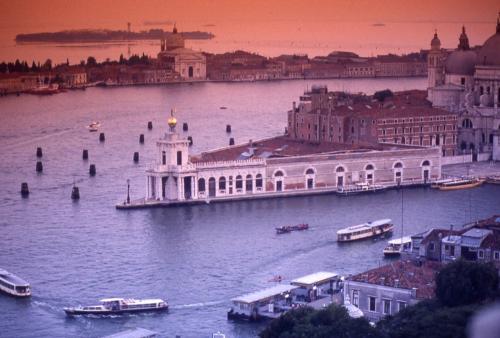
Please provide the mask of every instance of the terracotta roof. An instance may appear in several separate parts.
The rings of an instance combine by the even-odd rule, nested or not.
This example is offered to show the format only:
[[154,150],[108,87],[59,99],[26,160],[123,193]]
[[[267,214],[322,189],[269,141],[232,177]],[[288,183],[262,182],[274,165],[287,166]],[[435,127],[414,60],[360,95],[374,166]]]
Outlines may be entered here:
[[361,273],[351,277],[353,281],[386,286],[395,288],[408,289],[416,288],[416,299],[430,299],[434,297],[435,287],[435,278],[436,274],[442,267],[441,263],[437,262],[424,262],[420,265],[414,262],[406,261],[397,261],[390,264]]
[[[329,143],[331,142],[313,143],[290,138],[285,136],[279,136],[273,138],[262,140],[252,142],[254,154],[251,158],[266,157],[284,157],[336,152],[346,153],[349,152],[361,152],[377,150],[406,149],[410,149],[403,145],[381,144],[359,144],[355,145],[349,144]],[[225,161],[242,159],[240,156],[244,153],[249,151],[250,145],[248,143],[240,145],[232,146],[217,150],[202,153],[199,155],[191,157],[191,161],[195,163],[200,162],[221,161]]]

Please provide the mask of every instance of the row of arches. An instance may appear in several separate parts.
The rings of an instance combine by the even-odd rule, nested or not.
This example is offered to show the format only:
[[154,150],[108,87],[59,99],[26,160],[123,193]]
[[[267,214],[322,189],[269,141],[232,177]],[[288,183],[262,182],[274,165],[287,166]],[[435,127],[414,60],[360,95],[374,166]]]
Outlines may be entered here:
[[[402,161],[397,161],[393,163],[392,168],[394,175],[394,181],[398,184],[402,184],[403,176],[404,166]],[[311,167],[304,172],[305,176],[305,187],[312,190],[315,186],[316,180],[316,169]],[[285,171],[281,169],[277,169],[273,175],[276,191],[282,191],[284,186]],[[344,186],[345,178],[347,171],[346,167],[342,165],[338,165],[335,169],[336,179],[336,185],[340,187]],[[364,166],[365,182],[369,184],[375,184],[375,166],[370,163]],[[423,160],[420,165],[422,168],[422,178],[426,183],[430,178],[430,172],[431,160]]]
[[259,191],[263,191],[263,175],[259,174],[255,175],[255,179],[250,173],[244,177],[241,175],[236,175],[233,180],[233,176],[220,176],[218,180],[214,177],[208,178],[208,183],[205,178],[199,178],[197,183],[198,187],[198,191],[201,195],[205,195],[208,189],[208,197],[215,197],[218,190],[219,194],[248,193],[252,193],[254,190]]

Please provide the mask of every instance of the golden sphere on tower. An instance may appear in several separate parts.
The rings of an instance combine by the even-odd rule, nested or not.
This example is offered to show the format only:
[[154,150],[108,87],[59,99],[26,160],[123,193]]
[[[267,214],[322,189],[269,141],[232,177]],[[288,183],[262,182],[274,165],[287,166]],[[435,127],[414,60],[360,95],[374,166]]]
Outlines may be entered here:
[[172,108],[171,113],[171,115],[168,120],[168,125],[169,125],[171,129],[175,128],[176,124],[177,124],[177,120],[174,116],[174,111]]
[[168,120],[168,125],[171,127],[175,127],[177,123],[177,122],[176,118],[172,116],[172,118],[171,116]]

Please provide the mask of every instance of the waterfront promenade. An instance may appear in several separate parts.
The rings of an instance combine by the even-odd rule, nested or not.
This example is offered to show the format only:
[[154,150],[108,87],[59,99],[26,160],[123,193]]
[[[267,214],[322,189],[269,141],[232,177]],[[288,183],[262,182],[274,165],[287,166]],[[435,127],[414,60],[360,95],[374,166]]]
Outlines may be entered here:
[[452,176],[457,177],[470,175],[471,176],[481,178],[485,178],[500,175],[500,162],[488,161],[483,162],[477,162],[467,163],[448,165],[442,167],[442,176]]

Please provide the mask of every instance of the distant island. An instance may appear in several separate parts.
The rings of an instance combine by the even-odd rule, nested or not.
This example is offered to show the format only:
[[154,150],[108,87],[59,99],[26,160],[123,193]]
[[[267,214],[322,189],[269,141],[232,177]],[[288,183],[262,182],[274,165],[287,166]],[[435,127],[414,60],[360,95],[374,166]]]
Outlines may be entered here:
[[[162,29],[151,29],[147,31],[134,32],[130,32],[123,30],[96,30],[86,29],[84,30],[71,30],[56,32],[48,32],[24,34],[20,34],[16,35],[15,41],[20,43],[27,42],[57,42],[62,43],[85,42],[107,42],[133,40],[155,40],[167,37],[173,33],[165,31]],[[184,39],[200,40],[207,39],[212,39],[215,35],[209,32],[195,31],[181,32]]]

